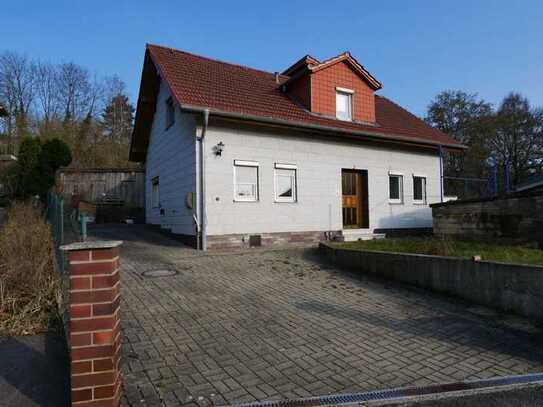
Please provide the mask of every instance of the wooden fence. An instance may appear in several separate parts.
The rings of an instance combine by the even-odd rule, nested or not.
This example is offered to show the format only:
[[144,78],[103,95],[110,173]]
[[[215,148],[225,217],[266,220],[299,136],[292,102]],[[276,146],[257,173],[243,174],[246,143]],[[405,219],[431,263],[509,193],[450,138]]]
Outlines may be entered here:
[[58,191],[68,203],[75,199],[94,202],[105,201],[118,200],[122,201],[126,204],[136,207],[143,208],[145,201],[145,173],[143,169],[88,169],[82,170],[68,169],[60,170],[57,176],[57,185]]

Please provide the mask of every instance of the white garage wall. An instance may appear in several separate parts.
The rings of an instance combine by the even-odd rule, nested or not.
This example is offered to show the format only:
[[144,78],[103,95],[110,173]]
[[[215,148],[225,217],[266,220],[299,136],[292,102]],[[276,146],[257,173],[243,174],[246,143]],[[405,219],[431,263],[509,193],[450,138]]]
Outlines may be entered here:
[[[176,106],[175,113],[175,124],[166,130],[166,101],[170,95],[168,88],[161,82],[156,111],[153,121],[146,161],[146,223],[155,224],[178,234],[195,235],[195,229],[192,212],[185,204],[185,199],[187,192],[196,192],[196,147],[195,143],[196,123],[193,114],[182,113]],[[158,175],[160,182],[160,204],[165,213],[160,215],[160,208],[154,208],[151,201],[152,185],[152,179]]]
[[[216,235],[246,233],[316,231],[342,230],[341,207],[341,169],[368,169],[370,231],[376,228],[399,228],[432,227],[431,211],[428,205],[413,204],[413,173],[426,175],[428,203],[438,202],[440,198],[439,159],[437,152],[404,150],[360,145],[307,136],[289,136],[258,128],[236,128],[211,125],[207,131],[205,152],[207,235]],[[259,161],[259,202],[233,202],[233,163],[235,159]],[[274,166],[276,162],[294,164],[298,166],[298,203],[274,203]],[[388,204],[388,171],[402,172],[404,176],[404,204]],[[221,157],[213,155],[212,147],[221,141],[226,145]]]

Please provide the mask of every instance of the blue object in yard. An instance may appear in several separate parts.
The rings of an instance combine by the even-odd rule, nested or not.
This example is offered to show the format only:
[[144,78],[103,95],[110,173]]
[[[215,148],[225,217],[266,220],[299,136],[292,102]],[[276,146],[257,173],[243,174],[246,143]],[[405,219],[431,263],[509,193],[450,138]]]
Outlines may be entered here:
[[492,195],[494,196],[498,195],[499,186],[498,171],[498,167],[496,164],[493,166],[492,173]]
[[87,223],[90,217],[88,216],[84,213],[80,213],[79,217],[80,223],[80,228],[81,238],[84,242],[86,240],[87,236]]

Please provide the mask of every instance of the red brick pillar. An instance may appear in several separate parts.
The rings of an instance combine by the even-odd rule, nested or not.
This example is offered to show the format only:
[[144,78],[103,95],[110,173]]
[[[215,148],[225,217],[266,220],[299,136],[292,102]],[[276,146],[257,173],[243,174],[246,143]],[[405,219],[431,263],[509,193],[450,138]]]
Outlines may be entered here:
[[68,253],[69,265],[69,333],[68,344],[71,362],[71,405],[79,407],[102,406],[118,406],[120,401],[121,385],[120,353],[121,349],[120,312],[119,251],[120,241],[94,242],[90,241],[71,244],[61,248]]

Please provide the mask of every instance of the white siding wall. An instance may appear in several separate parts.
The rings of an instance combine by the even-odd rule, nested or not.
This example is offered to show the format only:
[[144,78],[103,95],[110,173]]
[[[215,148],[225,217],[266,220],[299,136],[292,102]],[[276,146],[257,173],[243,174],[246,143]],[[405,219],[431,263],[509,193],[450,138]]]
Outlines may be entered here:
[[[314,138],[309,136],[295,137],[275,134],[269,131],[210,126],[207,133],[205,151],[207,235],[249,233],[342,230],[341,195],[341,169],[368,169],[370,231],[376,228],[432,227],[431,209],[426,205],[413,204],[413,173],[426,175],[428,203],[436,202],[440,200],[439,160],[437,153],[408,151],[404,150],[359,145]],[[233,202],[233,163],[234,159],[259,161],[259,176],[260,196],[258,202]],[[274,203],[274,162],[290,163],[298,165],[298,203]],[[388,171],[402,172],[404,176],[404,204],[389,204],[388,199]],[[226,145],[221,157],[215,157],[211,148],[221,141]]]
[[[174,233],[191,235],[195,235],[195,230],[192,211],[185,206],[185,199],[187,192],[195,192],[196,184],[196,156],[195,143],[196,125],[193,115],[183,113],[176,107],[174,125],[166,130],[166,100],[171,95],[162,81],[158,98],[156,111],[153,121],[148,151],[146,159],[146,218],[147,223],[160,225],[164,228],[169,229]],[[160,215],[160,209],[153,207],[151,198],[152,188],[152,179],[158,175],[160,182],[160,203],[165,215]]]

